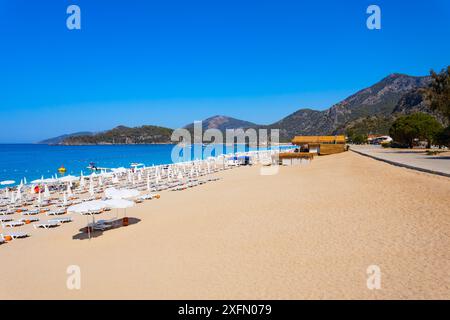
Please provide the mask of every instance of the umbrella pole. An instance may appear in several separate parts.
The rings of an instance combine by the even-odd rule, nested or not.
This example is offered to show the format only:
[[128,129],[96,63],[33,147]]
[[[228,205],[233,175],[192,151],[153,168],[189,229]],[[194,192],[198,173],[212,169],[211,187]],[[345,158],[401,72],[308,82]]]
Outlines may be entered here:
[[90,232],[89,221],[89,217],[87,214],[86,218],[87,216],[87,226],[89,241],[91,239]]

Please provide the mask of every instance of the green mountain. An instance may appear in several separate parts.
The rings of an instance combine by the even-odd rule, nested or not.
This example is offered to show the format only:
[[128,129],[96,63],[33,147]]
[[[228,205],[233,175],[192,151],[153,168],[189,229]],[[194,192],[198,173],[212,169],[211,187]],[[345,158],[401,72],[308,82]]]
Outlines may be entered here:
[[171,135],[173,131],[172,129],[163,127],[146,125],[146,126],[131,128],[124,126],[119,126],[111,130],[92,135],[71,136],[63,140],[60,144],[65,145],[101,144],[143,144],[166,143],[171,143]]
[[38,144],[42,144],[55,145],[59,144],[66,139],[71,137],[86,136],[94,135],[94,133],[90,132],[76,132],[78,133],[66,134],[52,138],[51,138],[38,142]]
[[[348,127],[352,127],[359,126],[361,129],[367,126],[366,130],[375,133],[386,133],[395,115],[394,111],[399,103],[405,95],[424,87],[428,86],[431,80],[431,77],[417,77],[400,74],[392,74],[375,84],[356,93],[327,109],[323,111],[319,111],[308,109],[301,109],[286,117],[279,121],[272,124],[266,127],[280,129],[280,139],[285,141],[290,139],[296,135],[331,135],[345,133]],[[405,104],[403,110],[405,112],[409,112],[410,106]]]

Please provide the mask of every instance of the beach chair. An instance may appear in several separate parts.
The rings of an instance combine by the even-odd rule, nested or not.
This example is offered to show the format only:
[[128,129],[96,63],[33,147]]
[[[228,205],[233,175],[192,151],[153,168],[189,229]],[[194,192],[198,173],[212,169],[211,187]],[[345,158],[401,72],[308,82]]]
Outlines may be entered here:
[[102,231],[108,230],[113,228],[113,224],[110,222],[106,220],[100,220],[96,222],[92,224],[92,223],[88,225],[88,228],[92,228],[93,230]]
[[26,223],[19,221],[13,221],[4,223],[1,224],[3,228],[10,227],[10,228],[22,226]]
[[48,220],[49,223],[57,223],[61,224],[68,223],[73,221],[72,218],[68,217],[64,218],[59,218]]
[[66,214],[66,210],[64,209],[60,209],[58,210],[53,210],[46,213],[47,216],[55,216],[62,215]]
[[0,223],[3,223],[13,221],[13,218],[8,217],[4,216],[0,217]]
[[0,212],[0,215],[11,215],[15,214],[15,211],[11,210],[8,210]]
[[30,210],[22,212],[21,214],[25,216],[26,215],[36,215],[40,213],[40,210],[38,209],[33,209],[35,210]]
[[60,224],[56,222],[42,222],[44,223],[35,224],[33,225],[35,229],[41,228],[43,229],[47,229],[54,228],[60,226]]
[[28,237],[30,236],[26,233],[20,232],[16,232],[18,233],[0,234],[0,239],[1,239],[5,242],[10,241],[15,239],[19,239]]
[[39,218],[35,217],[25,217],[27,218],[23,218],[19,219],[19,221],[24,223],[26,224],[30,224],[30,223],[39,221]]

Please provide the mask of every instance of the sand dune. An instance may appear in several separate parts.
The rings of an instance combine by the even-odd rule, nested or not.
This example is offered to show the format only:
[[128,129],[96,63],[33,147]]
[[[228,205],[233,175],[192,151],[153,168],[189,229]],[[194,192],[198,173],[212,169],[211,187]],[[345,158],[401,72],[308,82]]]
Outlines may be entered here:
[[[224,179],[181,192],[163,192],[161,199],[150,201],[128,210],[128,215],[142,220],[129,227],[108,231],[92,240],[75,240],[71,239],[85,223],[86,219],[78,216],[75,222],[52,230],[39,230],[28,239],[14,241],[0,246],[0,299],[80,299],[84,298],[163,299],[329,299],[450,298],[450,179],[400,168],[349,152],[337,155],[317,158],[309,166],[281,167],[278,175],[260,176],[258,167],[245,167],[218,173]],[[78,265],[81,269],[81,290],[68,290],[66,269],[69,265]],[[366,268],[374,264],[381,267],[381,290],[368,290]]]

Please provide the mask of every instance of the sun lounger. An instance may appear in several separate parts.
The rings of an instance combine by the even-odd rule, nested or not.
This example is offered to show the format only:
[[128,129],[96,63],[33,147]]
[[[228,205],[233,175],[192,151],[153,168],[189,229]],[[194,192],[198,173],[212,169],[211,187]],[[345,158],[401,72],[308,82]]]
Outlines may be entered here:
[[57,223],[61,224],[68,223],[73,221],[72,218],[68,217],[64,217],[66,218],[57,218],[49,220],[47,221],[50,223]]
[[2,223],[2,227],[4,228],[9,227],[11,227],[9,228],[22,226],[26,223],[19,221],[12,221],[10,222]]
[[60,224],[56,222],[42,222],[44,223],[35,224],[33,225],[35,229],[40,228],[47,229],[56,227],[60,226]]
[[47,216],[55,216],[62,215],[66,214],[66,210],[64,209],[60,209],[58,210],[53,210],[46,213]]
[[1,239],[6,242],[6,241],[10,241],[16,239],[29,237],[30,236],[26,233],[22,232],[16,232],[18,233],[0,234],[0,239]]
[[21,214],[24,215],[36,215],[40,213],[40,210],[36,209],[32,210],[30,210],[22,212]]
[[19,219],[19,221],[24,223],[26,224],[30,224],[30,223],[39,221],[39,218],[35,217],[25,217],[27,218],[23,218]]
[[0,218],[0,222],[3,223],[13,221],[14,219],[9,217],[3,216],[1,217]]
[[11,210],[6,210],[8,211],[4,211],[0,212],[0,215],[11,215],[15,213],[15,211]]

